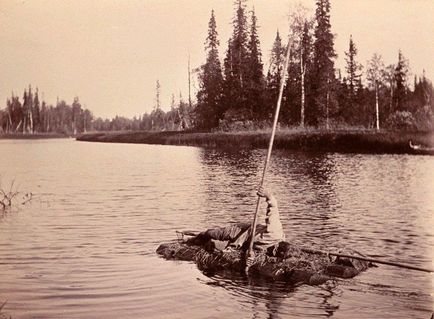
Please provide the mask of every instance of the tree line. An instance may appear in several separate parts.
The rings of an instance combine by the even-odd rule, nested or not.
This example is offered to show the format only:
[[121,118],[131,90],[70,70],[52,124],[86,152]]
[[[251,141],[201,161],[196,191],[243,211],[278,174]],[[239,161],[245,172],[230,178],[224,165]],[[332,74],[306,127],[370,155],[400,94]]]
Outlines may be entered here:
[[[38,89],[33,94],[30,86],[24,93],[22,102],[14,94],[8,99],[6,108],[0,111],[0,132],[59,132],[71,134],[89,131],[128,130],[221,130],[251,129],[270,126],[277,99],[284,67],[285,51],[289,49],[289,58],[283,94],[280,121],[283,125],[320,128],[347,128],[432,130],[434,126],[434,89],[431,81],[423,74],[410,79],[409,62],[401,51],[397,52],[397,63],[386,65],[380,54],[374,53],[364,67],[358,60],[355,40],[350,36],[345,58],[346,64],[344,71],[335,67],[336,54],[330,20],[330,0],[316,0],[316,11],[312,13],[300,3],[293,7],[289,16],[289,31],[288,40],[284,41],[277,30],[269,58],[268,69],[264,71],[264,66],[258,32],[258,21],[254,9],[248,11],[244,0],[235,0],[232,30],[222,63],[220,59],[220,44],[215,13],[211,11],[205,43],[206,61],[194,71],[198,74],[199,86],[194,103],[189,93],[187,103],[180,94],[177,103],[173,94],[169,112],[162,111],[160,99],[161,85],[157,79],[155,103],[152,111],[131,119],[120,116],[110,119],[94,118],[90,111],[82,108],[77,96],[71,105],[59,100],[54,107],[39,101]],[[189,65],[189,87],[191,69]]]
[[334,36],[330,29],[330,0],[316,0],[316,12],[311,16],[305,7],[298,5],[293,8],[289,17],[290,24],[288,42],[284,44],[278,30],[271,51],[269,67],[265,73],[258,35],[258,23],[254,10],[247,12],[244,0],[236,0],[235,5],[235,12],[232,24],[233,30],[222,66],[219,59],[219,45],[216,18],[213,10],[208,25],[208,34],[205,45],[206,61],[201,67],[199,78],[200,88],[197,95],[196,118],[197,127],[207,129],[238,123],[259,123],[270,120],[276,104],[284,63],[286,47],[289,51],[288,76],[285,82],[282,105],[281,122],[288,125],[334,128],[341,127],[412,129],[432,129],[434,124],[434,100],[432,83],[423,75],[414,77],[413,88],[409,82],[409,62],[399,50],[396,64],[385,65],[381,55],[374,53],[365,68],[357,60],[357,47],[351,35],[345,56],[346,66],[344,72],[336,68],[334,63],[337,56],[334,47]]
[[40,100],[38,87],[33,94],[30,84],[28,89],[24,89],[22,101],[13,92],[6,102],[6,108],[0,111],[0,133],[21,133],[25,134],[42,133],[54,133],[73,134],[82,133],[93,129],[93,115],[89,110],[82,107],[78,97],[75,97],[71,105],[67,104],[64,100],[58,100],[55,106],[47,104],[44,99]]

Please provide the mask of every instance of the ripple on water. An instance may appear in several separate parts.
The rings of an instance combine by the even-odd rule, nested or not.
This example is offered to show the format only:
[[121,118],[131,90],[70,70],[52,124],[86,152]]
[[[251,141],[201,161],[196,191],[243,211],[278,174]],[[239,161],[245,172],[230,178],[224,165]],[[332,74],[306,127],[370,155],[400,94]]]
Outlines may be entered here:
[[[175,231],[182,229],[201,230],[214,226],[250,220],[256,203],[255,192],[261,173],[265,150],[223,151],[182,147],[112,144],[76,143],[68,141],[0,143],[7,156],[0,161],[0,171],[21,180],[27,189],[35,191],[35,200],[31,204],[0,218],[0,301],[8,299],[4,312],[18,318],[209,318],[307,318],[332,316],[338,318],[390,318],[428,318],[433,310],[433,280],[431,275],[401,270],[386,266],[374,267],[353,280],[338,280],[319,286],[289,287],[277,282],[269,283],[248,280],[244,277],[202,273],[190,262],[168,261],[156,256],[155,250],[159,243],[175,239]],[[282,222],[288,239],[305,246],[328,250],[354,248],[368,255],[432,267],[434,241],[433,220],[434,195],[433,157],[421,157],[289,152],[276,151],[265,182],[278,199]]]

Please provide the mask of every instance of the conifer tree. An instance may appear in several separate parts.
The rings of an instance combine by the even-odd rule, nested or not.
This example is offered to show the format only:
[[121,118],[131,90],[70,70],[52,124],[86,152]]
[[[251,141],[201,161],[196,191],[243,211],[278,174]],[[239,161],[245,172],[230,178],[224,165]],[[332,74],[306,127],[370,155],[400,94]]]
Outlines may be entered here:
[[394,97],[395,101],[395,110],[400,111],[404,111],[406,108],[405,101],[407,93],[408,88],[407,83],[407,79],[409,70],[408,61],[402,54],[401,50],[399,50],[398,57],[398,62],[395,69],[394,78],[395,76],[396,89]]
[[348,95],[345,99],[345,104],[340,104],[341,113],[348,124],[358,124],[357,122],[361,112],[361,106],[359,103],[363,89],[361,92],[357,92],[357,88],[360,86],[361,82],[361,71],[362,67],[361,64],[356,61],[357,52],[357,48],[353,40],[352,35],[350,35],[349,46],[348,51],[345,52],[346,58],[346,66],[345,68],[347,75],[346,79],[347,83],[347,93]]
[[317,0],[316,4],[317,6],[315,16],[316,21],[314,46],[313,75],[311,79],[314,98],[314,106],[309,114],[306,114],[308,121],[315,125],[325,120],[326,128],[329,128],[329,121],[332,111],[335,107],[333,99],[333,86],[335,85],[334,64],[334,59],[336,56],[334,49],[334,37],[331,31],[330,16],[330,0]]
[[212,10],[208,26],[208,35],[205,44],[205,49],[207,53],[206,63],[202,67],[199,75],[200,87],[197,96],[198,103],[197,108],[197,127],[209,129],[218,126],[219,120],[222,116],[223,110],[221,103],[221,99],[223,83],[223,79],[218,49],[219,44],[216,21],[215,19],[214,10]]
[[248,41],[247,24],[247,20],[245,12],[245,0],[236,0],[236,12],[232,23],[233,25],[233,32],[228,44],[228,48],[224,62],[224,76],[223,93],[225,109],[232,108],[241,111],[246,108],[246,79],[248,71],[247,68],[247,62],[248,52],[247,47]]
[[284,66],[284,47],[282,46],[282,42],[278,29],[276,35],[271,52],[269,65],[269,69],[267,73],[266,82],[266,100],[267,108],[264,115],[268,118],[272,115],[272,106],[277,100],[279,92],[279,87],[281,79],[283,66]]
[[269,69],[267,73],[267,79],[266,77],[267,85],[267,89],[276,90],[276,88],[278,92],[278,85],[280,82],[280,80],[284,63],[284,47],[282,46],[282,42],[278,29],[276,35],[273,45],[270,56]]
[[352,35],[350,35],[349,48],[347,52],[345,52],[346,58],[346,71],[348,76],[347,78],[350,96],[350,101],[353,101],[355,96],[357,84],[361,76],[361,72],[362,68],[361,64],[356,61],[357,48],[352,38]]
[[304,128],[305,122],[306,97],[307,85],[306,80],[307,74],[311,71],[312,57],[312,38],[311,33],[312,25],[312,21],[308,20],[305,20],[303,28],[303,32],[300,47],[300,63],[301,85],[301,98],[300,121],[300,126]]
[[396,65],[392,64],[389,65],[385,67],[385,79],[387,83],[388,89],[388,102],[387,108],[385,111],[385,116],[386,118],[394,112],[394,103],[395,90],[396,86],[395,71]]
[[76,96],[73,101],[72,106],[72,119],[71,121],[72,131],[74,135],[78,133],[77,132],[78,124],[81,113],[81,105],[79,101],[79,98]]
[[253,9],[251,13],[250,38],[248,44],[247,69],[247,79],[246,83],[247,95],[247,104],[256,118],[263,118],[265,114],[264,105],[264,99],[265,81],[263,71],[262,55],[261,54],[260,43],[257,30],[257,18]]
[[36,88],[36,90],[33,103],[34,110],[33,115],[34,131],[39,131],[40,129],[40,103],[38,93],[38,88]]
[[156,103],[154,109],[155,110],[159,110],[161,107],[160,95],[161,93],[161,86],[159,80],[157,80],[156,83],[156,97],[155,101]]

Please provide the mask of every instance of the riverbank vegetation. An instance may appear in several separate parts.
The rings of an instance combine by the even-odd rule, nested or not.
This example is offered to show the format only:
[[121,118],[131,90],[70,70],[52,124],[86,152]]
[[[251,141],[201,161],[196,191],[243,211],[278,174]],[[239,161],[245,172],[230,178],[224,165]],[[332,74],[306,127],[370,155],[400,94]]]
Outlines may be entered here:
[[[295,5],[290,10],[288,39],[283,39],[277,30],[270,54],[265,70],[258,32],[258,20],[253,8],[250,12],[243,0],[236,0],[232,24],[233,30],[222,59],[216,16],[211,9],[205,46],[204,63],[192,71],[188,67],[189,81],[191,73],[198,74],[199,89],[185,100],[180,94],[178,100],[173,93],[169,111],[163,111],[160,99],[162,86],[158,80],[155,87],[155,104],[152,111],[130,119],[119,115],[112,119],[94,119],[91,112],[82,108],[77,97],[71,105],[59,100],[55,107],[39,103],[38,92],[33,96],[31,90],[25,91],[22,104],[14,94],[8,101],[6,109],[0,112],[0,132],[20,132],[25,133],[46,132],[79,133],[89,131],[179,131],[192,130],[198,132],[254,130],[270,127],[278,95],[280,82],[284,80],[284,86],[280,122],[284,126],[325,130],[348,128],[362,130],[425,131],[434,130],[434,89],[432,83],[425,75],[424,69],[411,74],[409,61],[401,50],[396,55],[397,59],[392,63],[386,63],[378,52],[373,52],[372,57],[364,65],[358,60],[356,39],[350,36],[345,54],[346,67],[342,71],[335,66],[337,55],[334,48],[335,35],[331,32],[330,13],[331,7],[330,0],[316,0],[316,10],[312,12],[301,4]],[[282,79],[286,47],[290,50],[287,78]]]
[[[397,154],[414,153],[409,146],[409,139],[418,144],[427,145],[432,144],[432,132],[404,132],[360,130],[356,131],[338,130],[331,131],[323,130],[282,129],[277,132],[274,143],[274,149],[293,150],[307,150],[341,152],[349,152],[383,154],[384,153]],[[197,146],[215,148],[267,148],[271,132],[265,130],[255,132],[251,131],[202,133],[196,132],[149,132],[151,131],[90,133],[77,137],[79,141],[103,142],[132,143]]]

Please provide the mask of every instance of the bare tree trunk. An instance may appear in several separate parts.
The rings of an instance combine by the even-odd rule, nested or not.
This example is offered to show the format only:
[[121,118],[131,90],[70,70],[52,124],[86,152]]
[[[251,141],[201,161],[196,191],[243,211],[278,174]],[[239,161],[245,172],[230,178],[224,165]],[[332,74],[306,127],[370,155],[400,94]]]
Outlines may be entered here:
[[189,97],[188,95],[189,102],[189,106],[191,109],[191,78],[190,61],[190,54],[188,57],[188,91]]
[[329,100],[330,96],[329,91],[329,78],[327,78],[327,85],[326,102],[326,129],[329,130]]
[[32,112],[30,109],[28,114],[29,120],[29,130],[30,134],[33,134],[33,119]]
[[85,134],[87,132],[86,123],[86,112],[84,112],[84,117],[83,128]]
[[389,114],[392,113],[393,107],[393,85],[391,82],[390,97],[389,110]]
[[23,129],[23,134],[27,133],[26,132],[27,120],[26,122],[27,117],[27,113],[24,117],[23,127],[22,131]]
[[305,117],[305,68],[303,58],[303,51],[301,48],[300,61],[301,81],[301,115],[300,126],[303,127],[304,127]]
[[12,122],[10,112],[8,109],[8,127],[7,131],[8,133],[10,132],[13,125]]
[[15,132],[17,132],[21,125],[23,120],[20,120],[20,121],[16,128],[15,127]]
[[376,130],[378,131],[380,129],[379,122],[379,108],[378,91],[378,85],[377,83],[375,88],[376,102]]

